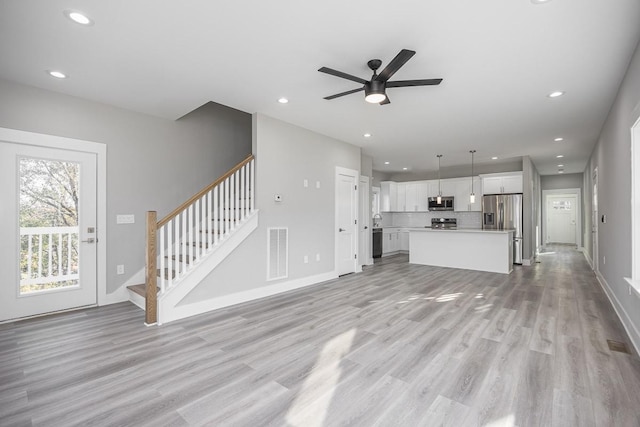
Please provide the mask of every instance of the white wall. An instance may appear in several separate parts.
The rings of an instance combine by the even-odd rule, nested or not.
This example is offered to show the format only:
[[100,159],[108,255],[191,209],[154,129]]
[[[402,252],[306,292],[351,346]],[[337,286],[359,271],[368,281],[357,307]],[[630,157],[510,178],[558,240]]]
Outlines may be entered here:
[[[592,188],[592,173],[594,168],[598,167],[598,194],[599,214],[607,216],[607,223],[598,222],[599,238],[599,266],[601,277],[618,312],[635,342],[636,348],[640,348],[640,297],[634,292],[630,295],[624,277],[631,277],[632,272],[631,235],[631,128],[640,115],[640,44],[635,52],[608,117],[605,122],[584,174],[585,212],[591,213]],[[584,243],[589,256],[593,257],[590,232],[586,232],[589,240]],[[590,214],[585,214],[586,230],[590,230],[591,224]]]
[[[335,277],[334,246],[335,224],[335,167],[339,166],[359,171],[361,160],[360,148],[263,115],[257,114],[254,118],[254,151],[257,168],[257,190],[256,207],[260,210],[259,227],[231,255],[182,301],[182,305],[281,283],[295,281],[306,281],[321,277]],[[267,247],[267,231],[268,227],[289,227],[289,278],[280,280],[266,281]],[[275,194],[282,195],[282,202],[274,202]],[[303,187],[303,179],[308,179],[309,187]],[[307,254],[310,263],[305,264],[302,259]],[[318,180],[321,184],[318,190],[315,185]],[[320,254],[320,261],[316,261],[316,254]]]
[[[210,103],[175,121],[155,117],[45,90],[22,85],[0,79],[0,127],[9,128],[104,143],[107,147],[107,290],[110,294],[144,266],[145,214],[146,210],[157,210],[160,218],[207,184],[214,180],[251,153],[251,115],[218,104]],[[115,225],[116,214],[135,214],[136,224]],[[125,264],[126,275],[115,275],[117,264]]]

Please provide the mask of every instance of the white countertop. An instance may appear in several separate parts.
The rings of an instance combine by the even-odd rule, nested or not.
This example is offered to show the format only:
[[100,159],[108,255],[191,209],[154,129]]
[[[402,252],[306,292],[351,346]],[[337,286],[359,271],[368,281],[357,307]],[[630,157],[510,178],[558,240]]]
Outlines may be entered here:
[[489,230],[473,228],[467,228],[445,229],[437,229],[422,227],[424,228],[413,228],[409,227],[407,228],[409,231],[422,232],[437,232],[460,233],[492,233],[501,234],[512,233],[516,230],[509,229],[499,230]]

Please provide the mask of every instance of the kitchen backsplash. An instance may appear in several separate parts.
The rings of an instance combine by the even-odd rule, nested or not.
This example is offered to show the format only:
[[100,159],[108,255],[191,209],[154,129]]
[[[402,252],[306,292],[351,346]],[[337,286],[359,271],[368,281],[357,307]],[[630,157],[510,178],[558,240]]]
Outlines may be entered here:
[[482,228],[482,212],[450,212],[387,212],[382,214],[382,226],[385,227],[397,226],[402,227],[422,227],[431,225],[431,219],[440,217],[451,218],[456,218],[458,228]]

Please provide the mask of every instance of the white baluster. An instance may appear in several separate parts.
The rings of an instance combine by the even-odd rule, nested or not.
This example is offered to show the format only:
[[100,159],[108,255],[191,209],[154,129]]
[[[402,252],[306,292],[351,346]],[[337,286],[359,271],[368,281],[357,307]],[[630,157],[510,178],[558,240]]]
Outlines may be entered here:
[[[182,242],[182,250],[180,256],[183,261],[188,254],[188,250],[187,245],[188,241],[187,230],[187,212],[183,211],[181,215],[182,217],[182,232],[180,237]],[[182,264],[181,273],[184,272],[184,264]]]
[[38,278],[42,277],[43,256],[43,236],[41,232],[38,236],[39,241],[38,246],[39,255],[38,256]]
[[[175,271],[175,262],[173,250],[173,240],[172,235],[173,229],[172,225],[174,220],[172,219],[162,228],[166,229],[167,237],[167,256],[169,268],[170,271]],[[173,284],[173,274],[170,274],[168,278],[167,288],[171,288]],[[161,287],[161,293],[164,293],[165,289]]]
[[216,246],[218,242],[219,228],[218,220],[219,218],[219,208],[218,204],[219,196],[218,198],[219,190],[219,185],[213,188],[213,223],[214,243]]
[[70,232],[68,233],[67,246],[67,274],[70,275],[71,273],[71,269],[72,239],[72,235],[74,235]]
[[173,219],[174,225],[174,243],[175,247],[174,254],[174,268],[177,279],[180,269],[180,255],[181,251],[180,244],[181,246],[180,233],[180,214]]
[[164,292],[164,286],[165,276],[164,272],[168,270],[166,261],[164,257],[164,227],[162,227],[157,231],[159,236],[158,254],[160,257],[160,292]]
[[212,193],[216,190],[213,189],[207,193],[207,213],[206,217],[207,233],[207,242],[210,249],[212,246],[212,209]]
[[254,204],[255,196],[254,192],[255,184],[255,169],[254,160],[251,160],[250,165],[250,197],[250,213],[253,213],[255,205]]
[[[194,241],[195,260],[199,260],[200,256],[201,246],[200,240],[201,241],[199,229],[200,227],[200,201],[199,199],[194,202],[194,223],[192,229],[193,229]],[[190,264],[194,260],[189,260]]]
[[225,215],[224,226],[225,234],[229,234],[229,222],[230,214],[229,210],[230,204],[229,200],[230,192],[230,180],[228,177],[225,181]]

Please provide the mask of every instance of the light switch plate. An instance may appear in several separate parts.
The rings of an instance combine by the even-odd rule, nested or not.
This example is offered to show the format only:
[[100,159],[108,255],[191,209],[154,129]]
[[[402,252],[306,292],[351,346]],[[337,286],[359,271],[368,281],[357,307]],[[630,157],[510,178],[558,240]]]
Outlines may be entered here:
[[116,216],[116,223],[119,224],[131,224],[135,223],[135,215],[133,214],[121,214]]

